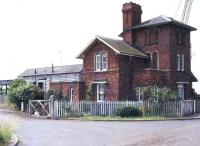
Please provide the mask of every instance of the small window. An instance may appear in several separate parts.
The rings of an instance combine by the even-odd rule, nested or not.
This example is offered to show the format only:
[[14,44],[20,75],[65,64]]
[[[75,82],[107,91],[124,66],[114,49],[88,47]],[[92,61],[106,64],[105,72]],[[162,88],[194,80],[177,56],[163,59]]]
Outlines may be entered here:
[[136,93],[137,99],[139,102],[143,101],[143,97],[144,93],[143,92],[143,88],[141,87],[137,87],[136,89]]
[[147,53],[148,58],[147,63],[147,68],[151,68],[151,54],[149,53]]
[[178,94],[180,98],[184,100],[184,84],[180,84],[182,83],[178,84]]
[[101,54],[99,53],[97,53],[95,57],[95,67],[97,71],[100,70],[101,70]]
[[105,53],[102,53],[102,70],[107,70],[107,65],[108,67],[107,63],[108,65],[108,58],[107,60],[108,57],[107,52],[103,52]]
[[158,69],[158,56],[156,52],[154,52],[152,56],[152,68],[154,69]]
[[185,67],[184,62],[185,62],[184,59],[184,55],[181,55],[181,71],[184,71],[184,65]]
[[44,86],[43,82],[38,82],[38,86],[41,90],[42,88],[43,90]]
[[70,102],[73,102],[74,93],[74,89],[72,88],[70,88]]
[[177,71],[180,71],[180,65],[181,63],[180,58],[180,54],[178,54],[177,57],[176,61],[177,59],[176,63],[177,61]]
[[177,60],[176,58],[177,61],[176,62],[177,66],[176,64],[177,68],[177,71],[184,71],[185,69],[185,60],[184,62],[185,58],[183,54],[182,55],[178,54],[177,55]]
[[153,99],[157,102],[158,102],[158,97],[159,99],[158,94],[158,90],[159,90],[157,85],[154,85],[154,96],[157,98]]
[[185,33],[182,31],[178,30],[177,33],[177,43],[178,45],[182,45],[185,44]]

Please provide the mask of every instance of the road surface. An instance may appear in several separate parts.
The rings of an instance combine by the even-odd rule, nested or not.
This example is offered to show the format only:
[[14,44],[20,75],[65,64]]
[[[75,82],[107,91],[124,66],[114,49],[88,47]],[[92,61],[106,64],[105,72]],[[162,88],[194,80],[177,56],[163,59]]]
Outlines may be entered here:
[[[158,121],[134,122],[110,122],[80,121],[58,120],[37,119],[29,118],[22,116],[20,124],[20,128],[16,131],[21,141],[19,146],[196,146],[200,145],[200,120],[171,121]],[[12,115],[14,114],[4,111],[0,111],[0,115]]]

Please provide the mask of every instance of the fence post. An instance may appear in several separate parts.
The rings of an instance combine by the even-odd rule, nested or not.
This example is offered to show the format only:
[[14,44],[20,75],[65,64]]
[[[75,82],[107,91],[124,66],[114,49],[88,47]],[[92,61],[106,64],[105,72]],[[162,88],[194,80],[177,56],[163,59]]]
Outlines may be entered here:
[[184,104],[182,99],[181,102],[181,118],[183,115],[183,111],[184,105],[182,104]]
[[50,112],[49,110],[50,114],[50,117],[53,118],[54,118],[54,96],[52,94],[50,97]]
[[194,114],[196,114],[196,100],[193,100],[193,103],[194,107],[193,105],[194,109]]
[[31,116],[31,112],[30,109],[31,111],[30,107],[31,109],[30,104],[30,99],[28,103],[29,103],[28,106],[29,104],[28,108],[29,107],[28,113],[29,111],[29,116]]

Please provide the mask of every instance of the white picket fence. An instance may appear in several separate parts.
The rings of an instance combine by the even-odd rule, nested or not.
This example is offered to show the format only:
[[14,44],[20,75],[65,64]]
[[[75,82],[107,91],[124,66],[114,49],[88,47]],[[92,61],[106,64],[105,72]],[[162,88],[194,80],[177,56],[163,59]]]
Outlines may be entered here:
[[144,115],[149,116],[181,116],[195,114],[193,113],[197,112],[200,107],[195,104],[197,102],[194,100],[172,101],[161,102],[147,101],[143,102],[129,101],[108,101],[102,102],[86,101],[74,102],[70,102],[63,100],[59,100],[61,101],[55,100],[51,105],[51,114],[53,118],[59,118],[57,119],[63,118],[69,116],[85,115],[102,116],[113,116],[117,115],[117,110],[122,107],[128,106],[132,106],[137,107],[142,110]]

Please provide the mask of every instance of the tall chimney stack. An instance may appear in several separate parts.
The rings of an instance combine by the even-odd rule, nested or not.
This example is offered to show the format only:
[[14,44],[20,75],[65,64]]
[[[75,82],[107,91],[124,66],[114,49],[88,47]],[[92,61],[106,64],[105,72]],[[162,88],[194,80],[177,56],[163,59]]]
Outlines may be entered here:
[[134,34],[132,30],[130,29],[133,27],[141,23],[142,10],[140,5],[137,4],[132,2],[127,3],[123,4],[122,12],[123,14],[123,40],[129,44],[132,45],[134,44]]

